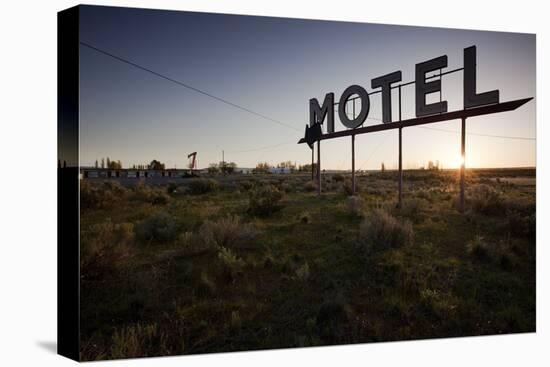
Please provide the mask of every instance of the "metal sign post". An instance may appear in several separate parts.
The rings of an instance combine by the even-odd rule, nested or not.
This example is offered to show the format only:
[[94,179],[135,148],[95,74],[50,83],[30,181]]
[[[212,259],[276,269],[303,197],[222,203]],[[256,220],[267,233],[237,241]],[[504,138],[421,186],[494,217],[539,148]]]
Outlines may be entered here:
[[314,182],[314,172],[315,168],[314,159],[314,148],[311,148],[311,181]]
[[355,167],[355,135],[351,135],[352,149],[352,195],[355,195],[356,193],[356,186]]
[[460,178],[460,204],[459,209],[462,214],[465,210],[465,139],[466,119],[464,116],[461,121],[462,122],[461,127],[461,155]]
[[321,194],[321,140],[318,140],[317,143],[317,178],[318,184],[317,190],[319,197]]
[[[402,208],[402,196],[403,182],[402,159],[402,128],[399,128],[398,131],[398,185],[398,205],[397,203],[398,208]],[[403,120],[402,119],[401,104],[401,85],[399,85],[398,90],[398,103],[399,121]]]
[[398,138],[399,142],[397,143],[399,144],[398,161],[398,205],[397,203],[398,208],[402,208],[402,191],[403,181],[402,160],[402,128],[398,128]]

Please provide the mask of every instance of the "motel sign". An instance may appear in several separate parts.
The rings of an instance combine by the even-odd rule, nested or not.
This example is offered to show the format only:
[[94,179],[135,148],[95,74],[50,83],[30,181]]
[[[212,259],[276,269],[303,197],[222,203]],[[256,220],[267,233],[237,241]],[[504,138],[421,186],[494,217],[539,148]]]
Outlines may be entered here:
[[[313,145],[317,141],[317,168],[318,194],[321,195],[321,165],[320,144],[321,140],[347,136],[351,136],[352,144],[352,187],[355,194],[355,135],[399,128],[399,185],[398,205],[402,204],[402,129],[407,127],[456,119],[462,119],[461,138],[461,148],[462,164],[460,168],[460,210],[464,211],[464,194],[465,122],[467,117],[471,117],[514,110],[531,100],[533,97],[500,103],[498,90],[489,91],[478,93],[476,83],[476,45],[464,49],[464,67],[444,72],[449,59],[444,55],[415,65],[415,81],[402,83],[402,71],[397,71],[372,79],[371,88],[376,90],[369,93],[363,86],[353,85],[345,89],[336,103],[334,93],[326,93],[322,105],[315,97],[309,100],[309,126],[306,125],[305,137],[297,143],[307,143],[312,150],[313,160]],[[441,92],[441,80],[443,76],[463,70],[463,110],[449,112],[446,100],[433,103],[426,103],[426,95]],[[415,89],[415,118],[402,120],[401,111],[401,88],[413,85]],[[382,107],[382,124],[362,127],[370,111],[370,95],[381,93]],[[392,115],[392,89],[398,89],[398,118],[395,122]],[[335,131],[334,115],[336,106],[339,120],[346,130]],[[348,102],[353,102],[353,116],[349,116],[346,109]],[[360,100],[359,111],[355,111],[355,100]],[[324,135],[321,126],[326,123],[326,132]],[[427,73],[440,72],[427,78]]]

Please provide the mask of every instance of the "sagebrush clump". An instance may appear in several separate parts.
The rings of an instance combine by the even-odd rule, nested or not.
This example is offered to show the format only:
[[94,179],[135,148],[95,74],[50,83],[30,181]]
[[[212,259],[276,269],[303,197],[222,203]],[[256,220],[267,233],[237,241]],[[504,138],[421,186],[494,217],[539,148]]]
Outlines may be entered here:
[[81,274],[84,279],[93,279],[102,277],[116,272],[121,260],[127,257],[134,240],[133,225],[130,223],[125,223],[115,224],[109,219],[102,223],[93,225],[88,229],[82,231],[81,236],[80,256]]
[[159,332],[156,324],[142,325],[138,323],[138,324],[125,327],[124,328],[115,330],[112,338],[111,349],[111,356],[114,358],[129,358],[144,357],[150,354],[155,356],[155,347],[158,347],[159,337]]
[[155,205],[162,205],[168,203],[170,198],[165,191],[157,187],[153,187],[144,183],[141,180],[133,189],[132,199],[148,203]]
[[488,215],[496,215],[504,213],[504,203],[499,192],[492,187],[486,184],[478,184],[472,186],[469,191],[467,199],[473,210],[476,212]]
[[231,248],[246,244],[254,240],[258,233],[253,224],[247,223],[243,223],[239,216],[229,216],[215,221],[206,220],[201,226],[198,233],[199,239],[208,247],[220,247]]
[[107,181],[99,183],[91,183],[86,180],[80,180],[80,204],[82,209],[102,209],[109,208],[123,200],[127,194],[127,190],[117,182],[113,181]]
[[402,202],[401,207],[396,211],[401,215],[407,217],[413,220],[415,223],[420,221],[423,219],[423,215],[425,211],[429,206],[429,202],[424,199],[416,197],[410,197],[412,198],[407,198]]
[[340,174],[335,174],[332,176],[332,180],[335,182],[340,182],[344,181],[345,178],[344,175]]
[[283,195],[282,192],[272,185],[265,185],[257,187],[249,192],[249,204],[248,209],[251,214],[261,216],[265,216],[274,213],[282,208],[280,201]]
[[304,185],[304,189],[306,192],[310,192],[315,191],[317,187],[315,183],[312,181],[307,181]]
[[245,264],[244,260],[238,257],[229,249],[224,247],[220,247],[218,253],[218,257],[221,262],[223,266],[223,270],[227,276],[232,279],[236,276],[241,273],[243,268]]
[[194,195],[200,195],[215,191],[219,188],[218,182],[212,179],[205,179],[201,178],[190,182],[188,186],[188,193]]
[[478,260],[485,261],[489,260],[490,256],[490,251],[489,246],[485,239],[481,236],[478,235],[472,240],[467,243],[467,250],[468,254]]
[[357,196],[349,196],[347,199],[347,208],[348,212],[355,216],[359,216],[362,215],[363,211],[363,201],[361,197]]
[[360,191],[359,183],[356,180],[355,190],[355,194],[353,191],[353,184],[351,179],[347,180],[345,180],[342,185],[342,189],[345,195],[350,196],[354,195],[358,192]]
[[413,229],[411,224],[408,220],[400,221],[391,215],[388,211],[381,209],[374,209],[367,214],[360,226],[359,235],[359,241],[366,253],[370,253],[376,251],[399,247],[407,244],[411,242],[413,238]]
[[136,238],[140,243],[149,245],[150,244],[154,244],[165,243],[173,241],[176,239],[178,232],[178,226],[174,218],[164,212],[160,212],[154,214],[138,223],[135,226],[135,232]]

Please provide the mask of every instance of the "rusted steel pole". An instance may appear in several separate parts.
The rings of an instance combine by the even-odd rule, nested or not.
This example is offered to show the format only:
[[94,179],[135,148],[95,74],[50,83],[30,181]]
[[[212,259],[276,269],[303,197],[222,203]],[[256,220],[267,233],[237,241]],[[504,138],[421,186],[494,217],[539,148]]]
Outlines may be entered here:
[[311,150],[312,155],[311,158],[311,179],[313,183],[315,179],[314,178],[315,165],[314,164],[314,147],[312,147]]
[[462,118],[461,135],[461,155],[460,178],[460,205],[459,209],[462,214],[465,210],[465,140],[466,118]]
[[399,175],[398,180],[398,207],[401,208],[402,204],[402,191],[403,181],[402,160],[402,128],[399,128],[398,134],[399,136],[399,143],[398,164]]
[[321,141],[319,140],[318,139],[317,145],[318,149],[317,150],[317,170],[318,190],[318,194],[320,197],[321,193],[321,156],[320,149],[321,151],[320,145]]
[[[402,160],[402,127],[400,127],[398,133],[398,168],[399,172],[398,183],[398,208],[402,208],[402,193],[403,183]],[[399,116],[399,121],[403,120],[402,119],[401,104],[401,85],[399,85],[398,92],[398,102],[399,110],[398,108]]]
[[355,166],[355,135],[351,135],[352,143],[352,195],[355,195],[356,193],[356,185]]
[[[356,187],[355,166],[355,135],[352,135],[352,186],[352,195],[353,197],[356,193]],[[355,100],[353,100],[353,111],[352,111],[354,120],[356,117],[355,104]]]

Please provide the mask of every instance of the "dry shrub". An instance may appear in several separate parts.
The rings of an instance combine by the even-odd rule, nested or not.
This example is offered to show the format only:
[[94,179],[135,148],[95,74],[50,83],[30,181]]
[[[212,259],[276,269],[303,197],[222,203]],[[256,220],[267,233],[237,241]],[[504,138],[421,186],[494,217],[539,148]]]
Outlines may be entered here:
[[158,190],[155,190],[152,196],[151,200],[151,204],[156,205],[163,205],[168,203],[170,199],[170,196],[163,192]]
[[165,191],[159,188],[153,187],[144,183],[141,181],[133,187],[133,192],[132,199],[138,201],[146,202],[155,205],[162,205],[167,204],[170,198]]
[[349,318],[346,309],[346,305],[340,296],[333,299],[325,300],[320,306],[316,317],[315,324],[319,336],[325,343],[334,343],[341,342],[345,334],[345,328],[343,327],[347,322]]
[[241,274],[245,264],[244,260],[238,257],[228,248],[224,247],[220,247],[218,253],[218,257],[221,262],[223,266],[223,270],[225,274],[229,279],[233,279],[239,274]]
[[306,212],[302,212],[298,217],[298,221],[303,224],[307,224],[311,222],[311,216],[309,212],[305,211]]
[[261,216],[265,216],[273,213],[281,209],[280,201],[283,195],[275,186],[271,185],[265,185],[263,186],[257,187],[249,192],[249,205],[248,209],[250,213],[256,215]]
[[135,234],[138,241],[144,244],[152,244],[165,243],[173,241],[176,239],[178,232],[178,227],[174,218],[163,212],[159,212],[154,214],[135,225]]
[[206,272],[201,272],[199,281],[198,282],[195,288],[195,290],[196,294],[202,296],[211,297],[215,295],[217,291],[217,286],[214,280],[210,278]]
[[361,197],[357,196],[349,196],[347,199],[347,208],[348,212],[355,216],[359,216],[362,215],[363,207],[363,201]]
[[284,182],[280,185],[280,189],[286,193],[290,193],[294,191],[294,186],[289,183],[285,182]]
[[137,201],[148,202],[150,201],[152,193],[152,189],[151,187],[140,180],[133,188],[133,192],[132,199]]
[[211,251],[216,248],[212,244],[204,241],[202,239],[198,234],[189,231],[183,233],[179,235],[178,239],[176,240],[176,244],[178,248],[178,254],[185,256],[192,256],[202,254]]
[[514,210],[507,210],[506,213],[507,223],[507,227],[511,234],[516,236],[535,237],[536,231],[536,216],[534,212],[530,214],[526,215]]
[[206,179],[202,178],[190,182],[188,186],[188,193],[195,195],[200,195],[215,191],[219,188],[218,182],[212,179]]
[[474,211],[480,213],[490,215],[500,214],[504,212],[504,203],[499,192],[492,187],[486,184],[479,184],[471,186],[471,187],[468,193],[468,199],[469,203]]
[[231,248],[246,244],[255,239],[258,234],[258,232],[252,223],[242,223],[238,216],[228,216],[228,217],[220,219],[216,221],[205,221],[200,228],[198,235],[200,240],[207,248],[218,247],[222,247]]
[[110,219],[105,222],[91,226],[88,230],[82,231],[81,238],[80,258],[81,270],[81,274],[84,279],[94,279],[103,277],[115,273],[118,269],[121,260],[128,256],[129,250],[134,241],[133,225],[130,223],[113,224]]
[[121,358],[130,358],[143,357],[156,354],[159,349],[165,349],[158,345],[163,343],[162,336],[158,329],[157,324],[144,325],[138,324],[126,327],[115,331],[112,338],[111,351],[111,357],[116,359]]
[[167,186],[166,187],[166,192],[171,195],[177,194],[179,192],[179,188],[177,184],[173,182],[169,182]]
[[109,208],[124,199],[127,193],[126,189],[116,181],[105,181],[101,183],[91,183],[86,180],[80,180],[80,204],[82,209],[98,209]]
[[415,197],[405,198],[402,202],[401,206],[398,210],[398,213],[404,216],[414,219],[421,219],[426,209],[429,205],[428,201],[424,199],[419,198]]
[[490,252],[488,244],[483,237],[478,235],[472,240],[467,243],[467,251],[469,255],[481,261],[485,261],[489,260],[490,256]]
[[431,196],[429,191],[425,189],[419,189],[413,194],[418,198],[428,200],[432,199],[431,198],[430,196]]
[[509,199],[505,200],[506,210],[507,228],[513,236],[523,236],[533,238],[536,233],[536,204],[534,201],[514,199]]
[[[353,191],[352,180],[350,179],[346,180],[345,180],[342,186],[342,189],[345,195],[350,196],[354,195]],[[359,192],[360,190],[359,184],[356,179],[355,194]]]
[[222,247],[229,248],[235,248],[240,246],[244,246],[254,240],[259,233],[251,223],[242,223],[238,216],[229,216],[216,221],[205,221],[196,233],[190,232],[184,232],[177,239],[176,244],[179,248],[178,253],[185,256],[191,256],[200,254],[218,249]]
[[307,181],[304,185],[304,190],[308,192],[311,192],[316,190],[317,188],[316,184],[312,181]]
[[332,180],[335,182],[343,182],[345,178],[344,175],[340,174],[335,174],[332,176]]
[[375,209],[367,214],[360,226],[359,233],[359,242],[367,254],[376,251],[394,248],[411,243],[413,236],[413,229],[411,223],[407,220],[402,222],[393,217],[387,210],[379,209]]
[[251,189],[255,186],[255,180],[246,180],[239,183],[239,187],[241,191],[247,191]]
[[296,269],[295,274],[295,278],[296,280],[304,282],[308,280],[310,275],[310,268],[307,262],[303,264],[303,265]]
[[467,243],[467,253],[473,258],[482,262],[496,262],[504,270],[510,270],[517,264],[517,257],[514,253],[513,246],[509,243],[503,241],[497,242],[493,242],[487,241],[483,236],[476,235],[473,240],[472,240]]
[[237,330],[241,328],[242,324],[242,323],[239,311],[232,311],[231,314],[230,325],[232,329]]

